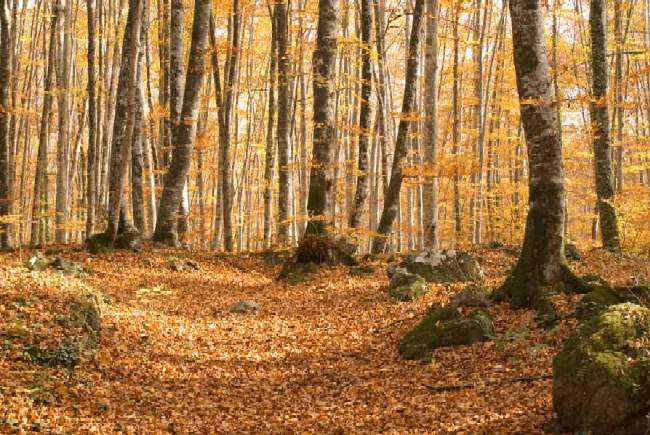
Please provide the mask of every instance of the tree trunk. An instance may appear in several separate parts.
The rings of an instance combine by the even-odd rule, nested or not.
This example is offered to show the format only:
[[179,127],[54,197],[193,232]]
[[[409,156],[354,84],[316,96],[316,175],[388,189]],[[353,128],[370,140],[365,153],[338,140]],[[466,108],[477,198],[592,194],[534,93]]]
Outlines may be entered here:
[[[183,0],[171,0],[171,4],[169,42],[169,74],[170,90],[169,94],[170,98],[170,127],[171,137],[173,137],[173,132],[180,122],[180,118],[183,102],[183,93],[184,75],[183,71],[184,59],[184,19],[185,13]],[[178,239],[182,240],[188,230],[188,212],[187,205],[188,191],[187,180],[183,188],[183,194],[179,203],[177,227]],[[176,146],[172,142],[171,146]]]
[[108,214],[108,225],[106,231],[106,238],[109,244],[113,244],[121,226],[119,221],[126,222],[126,214],[123,209],[124,203],[124,190],[127,176],[132,144],[135,120],[135,113],[137,66],[139,47],[143,0],[129,0],[129,10],[122,48],[122,63],[120,71],[111,150],[110,184]]
[[417,83],[418,57],[418,52],[423,4],[424,0],[416,0],[413,16],[409,47],[401,115],[396,142],[390,181],[388,187],[384,201],[384,205],[379,225],[377,229],[378,235],[373,239],[372,251],[375,255],[384,252],[398,209],[401,187],[403,179],[402,165],[407,153],[407,139],[415,103],[415,95]]
[[597,203],[603,247],[610,250],[618,250],[620,246],[616,212],[613,204],[614,192],[612,174],[611,154],[609,128],[609,118],[607,98],[608,88],[608,72],[606,26],[606,0],[592,0],[590,14],[591,53],[592,61],[593,99],[591,106],[591,117],[593,132],[593,144]]
[[319,0],[319,9],[316,46],[313,57],[313,149],[308,202],[307,206],[309,220],[306,230],[306,234],[326,234],[330,229],[332,224],[329,220],[329,214],[332,203],[332,192],[333,182],[331,174],[332,153],[336,132],[334,108],[334,96],[338,27],[339,0]]
[[372,17],[371,0],[362,0],[361,5],[361,34],[362,42],[361,53],[362,59],[361,82],[361,91],[359,107],[358,169],[357,182],[353,205],[349,218],[349,226],[352,228],[358,228],[360,224],[364,206],[368,196],[369,149],[368,148],[371,131],[371,108],[370,104],[372,92],[371,38],[372,28]]
[[65,0],[65,6],[61,6],[61,0],[57,4],[64,9],[63,47],[60,56],[60,63],[58,84],[59,94],[59,117],[57,151],[56,201],[55,234],[56,243],[63,244],[67,242],[67,233],[66,228],[68,214],[68,195],[69,187],[68,182],[70,142],[69,131],[69,120],[71,107],[69,102],[70,70],[70,60],[72,48],[72,9],[71,0]]
[[34,189],[32,215],[31,244],[35,246],[40,244],[44,244],[47,240],[48,224],[47,212],[48,206],[48,176],[47,169],[48,163],[47,155],[49,128],[49,121],[52,104],[52,96],[56,71],[56,38],[61,11],[57,6],[53,6],[52,20],[50,24],[50,38],[48,52],[48,64],[46,73],[40,125],[36,175],[34,185]]
[[221,196],[223,211],[223,237],[225,250],[229,252],[233,250],[232,217],[232,208],[233,196],[230,151],[231,147],[231,136],[230,123],[233,107],[237,69],[239,62],[241,7],[239,0],[234,0],[232,10],[231,33],[229,55],[226,63],[227,67],[224,76],[223,105],[220,109],[223,113],[223,122],[219,127],[224,132],[220,136],[222,142],[220,146],[220,160],[219,165],[221,188]]
[[268,249],[272,243],[272,212],[273,184],[275,165],[275,158],[276,152],[275,147],[274,126],[275,118],[276,100],[275,96],[277,76],[277,26],[275,18],[277,7],[271,11],[271,22],[272,30],[269,75],[268,110],[268,120],[266,138],[264,179],[264,190],[263,194],[264,202],[264,214],[263,229],[264,247]]
[[170,167],[166,175],[158,213],[158,220],[153,240],[175,244],[177,240],[177,235],[174,230],[174,224],[186,181],[189,173],[191,156],[196,133],[196,125],[198,110],[205,71],[205,62],[208,51],[208,38],[211,13],[211,0],[196,0],[190,54],[191,61],[188,67],[181,116],[182,122],[174,129],[173,136],[174,145]]
[[564,254],[564,220],[565,212],[564,191],[564,170],[562,156],[562,145],[559,139],[556,116],[553,106],[553,91],[548,73],[548,62],[546,54],[541,1],[537,0],[509,0],[513,37],[514,59],[522,122],[527,145],[529,168],[529,207],[522,250],[517,264],[504,284],[495,294],[497,300],[510,296],[512,307],[519,308],[536,305],[544,296],[546,287],[576,284],[577,278],[569,271]]
[[96,193],[97,180],[96,175],[97,155],[96,151],[97,147],[97,120],[96,97],[96,84],[95,61],[96,25],[95,0],[87,0],[88,50],[87,56],[88,60],[88,82],[87,86],[88,94],[88,146],[86,172],[86,193],[87,197],[86,226],[86,237],[90,237],[93,234],[95,225]]
[[289,151],[290,147],[289,140],[289,110],[289,74],[290,62],[288,24],[288,15],[287,0],[281,0],[276,3],[275,10],[278,64],[278,110],[277,114],[278,160],[279,167],[278,178],[278,242],[282,245],[288,244],[289,226],[290,175],[289,158]]
[[[10,22],[6,0],[0,0],[0,219],[9,215],[11,208],[10,203],[11,187],[11,181],[9,177],[9,123],[11,115],[9,93],[11,70],[11,52],[10,29]],[[7,221],[0,223],[0,248],[8,248],[10,243],[9,225]]]
[[433,173],[425,175],[425,182],[423,188],[424,228],[424,248],[436,250],[439,246],[438,231],[438,212],[437,195],[438,189],[437,180],[433,171],[436,163],[438,123],[437,121],[438,111],[437,91],[438,73],[438,0],[427,0],[427,8],[425,50],[424,107],[425,112],[424,133],[424,158],[426,169]]

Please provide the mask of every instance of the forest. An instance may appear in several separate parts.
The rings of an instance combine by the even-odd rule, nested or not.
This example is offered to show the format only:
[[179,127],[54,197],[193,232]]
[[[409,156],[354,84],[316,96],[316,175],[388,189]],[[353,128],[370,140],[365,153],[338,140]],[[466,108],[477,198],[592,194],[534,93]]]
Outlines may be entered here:
[[19,0],[0,0],[0,433],[421,433],[650,435],[650,129],[650,0]]

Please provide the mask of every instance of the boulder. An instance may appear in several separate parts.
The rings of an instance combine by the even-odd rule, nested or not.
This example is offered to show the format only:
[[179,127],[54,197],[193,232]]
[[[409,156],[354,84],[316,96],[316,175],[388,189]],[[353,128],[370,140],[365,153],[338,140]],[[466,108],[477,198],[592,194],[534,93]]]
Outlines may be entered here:
[[389,286],[389,294],[395,299],[401,302],[413,301],[427,292],[428,288],[426,281],[418,275],[410,273],[404,269],[401,269],[392,276]]
[[490,290],[485,287],[474,285],[469,285],[451,298],[449,305],[455,308],[461,307],[480,308],[488,307],[490,303],[489,294],[490,296]]
[[51,262],[50,266],[61,272],[66,275],[70,275],[79,277],[87,274],[84,268],[78,264],[65,259],[61,257],[57,257]]
[[566,431],[591,431],[594,435],[617,434],[643,435],[650,432],[650,375],[650,343],[648,339],[650,332],[650,309],[630,302],[611,306],[588,321],[581,324],[565,343],[560,353],[555,357],[553,365],[553,406],[559,422]]
[[434,349],[447,346],[469,345],[486,340],[494,336],[494,329],[492,319],[489,313],[483,310],[477,310],[463,316],[456,308],[446,307],[433,310],[418,324],[403,337],[399,345],[399,352],[402,358],[412,360],[427,360],[431,358],[431,354]]
[[47,269],[51,264],[51,260],[39,252],[38,252],[26,262],[25,265],[30,271],[43,271]]
[[576,317],[582,321],[587,320],[596,315],[602,312],[610,306],[626,302],[631,302],[646,307],[650,307],[650,286],[631,286],[611,287],[605,283],[590,283],[588,284],[594,289],[584,296],[576,308]]
[[443,251],[425,251],[415,256],[407,256],[402,263],[401,266],[406,268],[409,272],[417,274],[421,276],[429,282],[440,283],[478,281],[482,280],[484,276],[482,269],[476,259],[466,252],[451,250],[445,250]]
[[231,306],[230,311],[231,313],[242,314],[252,313],[257,312],[260,308],[260,304],[254,301],[243,300]]

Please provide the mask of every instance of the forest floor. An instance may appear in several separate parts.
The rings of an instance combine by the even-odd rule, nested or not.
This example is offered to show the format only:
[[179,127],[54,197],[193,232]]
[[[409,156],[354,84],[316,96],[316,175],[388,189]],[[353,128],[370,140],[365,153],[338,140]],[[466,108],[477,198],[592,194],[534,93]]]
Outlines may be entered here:
[[[65,249],[59,254],[92,270],[86,277],[69,277],[55,271],[31,272],[23,265],[33,251],[0,255],[0,432],[38,430],[48,433],[444,433],[541,433],[552,417],[551,375],[552,358],[575,323],[568,319],[549,332],[536,327],[531,311],[512,311],[505,303],[491,307],[497,332],[496,340],[470,346],[435,350],[431,364],[406,362],[398,358],[397,344],[401,336],[421,318],[430,304],[443,303],[463,285],[431,285],[432,291],[413,303],[396,303],[387,295],[386,263],[375,263],[372,275],[351,276],[347,267],[324,268],[305,282],[294,285],[275,280],[280,270],[259,255],[224,256],[206,252],[148,249],[139,254],[118,252],[96,255]],[[61,314],[70,296],[91,287],[105,295],[101,335],[97,349],[72,371],[62,367],[48,368],[25,357],[33,343],[61,340],[65,333]],[[650,277],[650,261],[593,250],[571,266],[579,273],[590,271],[618,283]],[[516,258],[502,250],[473,250],[486,271],[489,285],[498,285]],[[240,300],[256,300],[262,307],[254,314],[230,314],[229,307]],[[579,298],[561,295],[553,298],[563,312],[570,311]],[[176,271],[169,265],[182,258],[192,259],[187,270]]]

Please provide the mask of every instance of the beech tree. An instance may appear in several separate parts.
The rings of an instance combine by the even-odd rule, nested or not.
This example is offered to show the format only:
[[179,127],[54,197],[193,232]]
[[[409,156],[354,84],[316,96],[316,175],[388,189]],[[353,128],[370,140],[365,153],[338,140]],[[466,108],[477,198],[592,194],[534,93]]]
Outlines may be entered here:
[[166,175],[158,213],[158,219],[153,238],[156,241],[176,244],[178,239],[174,226],[190,167],[190,160],[196,133],[198,113],[198,106],[204,79],[206,59],[208,51],[208,41],[211,12],[211,0],[195,0],[193,29],[190,52],[191,61],[188,65],[181,114],[181,122],[173,129],[172,138],[173,147],[172,158],[169,169]]
[[562,287],[574,288],[581,285],[580,281],[570,270],[566,262],[564,249],[565,199],[565,187],[562,145],[559,136],[553,98],[553,91],[549,77],[542,13],[542,3],[538,0],[509,0],[513,37],[513,53],[522,122],[528,151],[529,173],[529,207],[522,249],[516,265],[503,285],[495,294],[498,300],[509,296],[512,306],[518,308],[540,304],[549,288]]
[[309,221],[306,228],[306,234],[322,235],[329,232],[332,224],[329,215],[332,205],[332,193],[333,183],[331,170],[333,147],[335,139],[334,91],[335,83],[334,77],[335,71],[338,30],[338,13],[339,5],[338,0],[319,0],[316,47],[314,51],[312,63],[313,71],[313,93],[314,97],[313,130],[313,147],[307,208],[309,216]]
[[593,133],[593,144],[595,175],[595,183],[597,198],[597,204],[603,247],[609,250],[619,250],[620,244],[616,212],[613,204],[614,194],[609,127],[608,82],[607,35],[606,0],[592,0],[590,12],[591,60],[593,99],[590,109]]
[[418,61],[418,51],[419,47],[421,22],[423,11],[423,0],[416,0],[411,30],[407,65],[401,116],[396,141],[390,180],[386,193],[381,218],[377,229],[378,235],[373,239],[372,252],[376,254],[384,252],[387,244],[388,238],[392,230],[393,223],[398,213],[399,199],[403,178],[403,163],[407,153],[407,136],[412,122],[410,118],[414,110]]
[[9,246],[9,224],[5,221],[10,213],[10,198],[11,192],[9,174],[9,132],[10,108],[9,91],[11,71],[10,23],[7,0],[0,0],[0,248],[5,248]]

